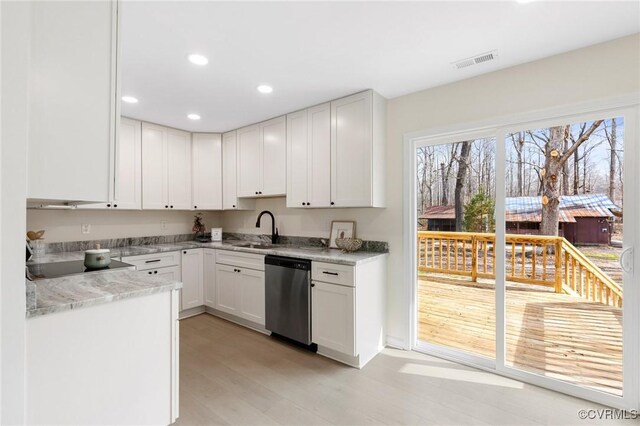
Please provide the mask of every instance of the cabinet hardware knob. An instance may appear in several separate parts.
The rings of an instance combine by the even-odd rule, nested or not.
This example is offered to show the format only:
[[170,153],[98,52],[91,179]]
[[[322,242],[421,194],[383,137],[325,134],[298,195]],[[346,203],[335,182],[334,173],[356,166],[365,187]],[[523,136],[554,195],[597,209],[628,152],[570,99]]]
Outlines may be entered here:
[[232,205],[233,208],[236,208],[236,205]]
[[154,270],[154,274],[157,274],[158,273],[157,269],[155,272]]
[[187,254],[187,251],[183,251],[184,254]]
[[258,191],[255,191],[256,196],[258,193]]
[[330,205],[334,205],[335,204],[332,200],[330,203]]
[[175,206],[171,205],[170,208],[173,208]]
[[310,206],[310,204],[311,203],[307,202],[307,206]]
[[304,202],[302,202],[303,207],[305,205],[307,204]]
[[194,206],[194,209],[197,209],[197,206]]
[[107,204],[107,207],[111,207],[111,204]]
[[170,206],[166,205],[165,204],[165,208],[168,208]]
[[152,271],[149,271],[148,274],[152,274]]
[[117,208],[118,207],[117,204],[114,204],[114,207]]
[[315,284],[313,283],[311,283],[311,287],[315,287]]

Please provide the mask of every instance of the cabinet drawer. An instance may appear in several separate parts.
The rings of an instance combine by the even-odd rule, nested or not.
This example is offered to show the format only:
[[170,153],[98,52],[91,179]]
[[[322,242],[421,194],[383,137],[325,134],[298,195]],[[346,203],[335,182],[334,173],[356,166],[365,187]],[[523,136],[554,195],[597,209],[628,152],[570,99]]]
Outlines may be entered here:
[[354,266],[335,264],[314,261],[312,264],[312,280],[348,286],[355,286],[354,273]]
[[264,255],[223,250],[217,250],[216,257],[216,264],[222,264],[257,270],[264,271]]
[[136,266],[137,270],[142,271],[152,269],[156,269],[165,267],[178,266],[180,265],[180,251],[160,253],[146,255],[123,257],[122,261]]

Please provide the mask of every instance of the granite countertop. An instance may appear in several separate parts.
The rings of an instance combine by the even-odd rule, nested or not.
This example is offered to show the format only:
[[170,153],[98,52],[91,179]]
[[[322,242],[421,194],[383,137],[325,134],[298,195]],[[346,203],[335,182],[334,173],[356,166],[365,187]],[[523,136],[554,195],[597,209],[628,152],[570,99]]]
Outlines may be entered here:
[[27,318],[45,315],[57,312],[95,305],[128,298],[164,292],[182,288],[181,282],[158,276],[150,276],[146,273],[136,271],[132,268],[109,271],[94,272],[57,278],[32,281],[26,281],[27,299]]
[[[274,245],[267,249],[244,247],[237,246],[248,241],[228,240],[227,241],[202,243],[193,241],[162,244],[124,247],[111,249],[111,257],[116,258],[182,250],[194,248],[209,248],[267,255],[277,255],[324,262],[355,266],[389,254],[377,252],[366,252],[344,253],[338,249],[330,249],[319,247],[302,247],[283,245]],[[28,262],[28,264],[57,262],[64,261],[84,259],[84,251],[72,252],[49,253],[35,261]]]

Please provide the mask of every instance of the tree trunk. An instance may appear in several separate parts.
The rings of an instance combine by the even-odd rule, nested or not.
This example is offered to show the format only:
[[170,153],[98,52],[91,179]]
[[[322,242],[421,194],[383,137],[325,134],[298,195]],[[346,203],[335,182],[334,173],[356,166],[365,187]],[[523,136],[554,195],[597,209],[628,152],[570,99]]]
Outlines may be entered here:
[[448,177],[446,172],[445,171],[445,163],[440,163],[441,169],[442,188],[441,199],[441,205],[445,206],[448,205]]
[[610,156],[609,179],[609,189],[608,194],[610,199],[615,202],[615,186],[616,164],[617,137],[617,125],[614,117],[611,124],[611,133],[609,138],[610,150]]
[[574,152],[573,157],[573,194],[576,195],[579,193],[579,182],[580,178],[579,163],[579,156],[577,148]]
[[561,152],[563,147],[564,135],[564,126],[560,126],[550,128],[550,135],[548,143],[545,146],[545,173],[542,179],[542,189],[543,201],[546,197],[547,203],[542,205],[541,235],[557,236],[559,231],[559,209],[560,195],[558,186],[559,182],[559,176],[562,171]]
[[[569,166],[568,161],[565,161],[562,168],[562,195],[569,195]],[[568,132],[569,131],[568,127],[569,126],[565,127],[565,131],[563,145],[563,152],[565,152],[569,149]]]
[[464,206],[462,197],[468,168],[468,163],[471,149],[472,141],[464,141],[462,144],[458,161],[458,171],[456,179],[455,192],[454,196],[455,200],[455,226],[456,232],[463,232],[464,210]]
[[517,196],[524,196],[523,170],[523,155],[524,141],[525,143],[524,136],[524,132],[519,132],[516,149],[517,157]]

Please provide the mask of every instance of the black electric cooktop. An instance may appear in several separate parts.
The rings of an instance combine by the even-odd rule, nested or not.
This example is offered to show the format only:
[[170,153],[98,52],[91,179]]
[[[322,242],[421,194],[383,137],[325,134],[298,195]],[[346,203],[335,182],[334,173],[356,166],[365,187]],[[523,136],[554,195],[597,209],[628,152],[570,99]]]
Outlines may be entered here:
[[75,275],[91,272],[104,271],[125,268],[129,268],[134,266],[123,262],[112,259],[110,265],[104,268],[94,269],[84,267],[84,260],[68,261],[27,265],[30,276],[29,278],[34,280],[56,278],[64,276]]

